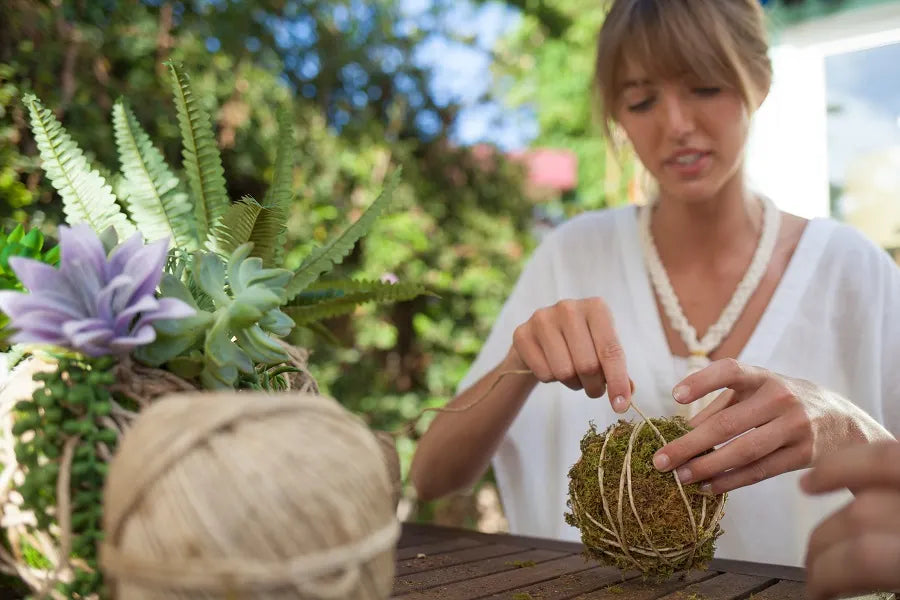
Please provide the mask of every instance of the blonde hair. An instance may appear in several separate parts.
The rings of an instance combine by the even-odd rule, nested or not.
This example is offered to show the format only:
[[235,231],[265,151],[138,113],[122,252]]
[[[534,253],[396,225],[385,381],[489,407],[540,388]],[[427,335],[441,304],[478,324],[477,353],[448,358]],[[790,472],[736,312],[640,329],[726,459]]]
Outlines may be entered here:
[[608,135],[615,120],[614,115],[617,99],[622,88],[625,68],[629,60],[642,66],[649,78],[695,77],[705,86],[720,86],[737,90],[749,110],[755,110],[768,93],[772,76],[764,14],[758,0],[614,0],[600,31],[594,72],[594,91],[597,95],[599,114]]

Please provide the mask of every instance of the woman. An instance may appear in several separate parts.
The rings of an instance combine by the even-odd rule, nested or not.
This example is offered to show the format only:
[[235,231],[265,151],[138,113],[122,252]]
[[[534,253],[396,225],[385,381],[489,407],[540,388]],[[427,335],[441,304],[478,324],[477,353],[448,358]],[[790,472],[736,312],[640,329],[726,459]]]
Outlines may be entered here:
[[[771,77],[762,11],[756,0],[615,0],[600,32],[595,81],[607,127],[621,130],[657,184],[658,193],[650,205],[593,212],[573,219],[546,237],[529,261],[451,406],[464,406],[487,393],[485,399],[469,411],[440,414],[420,441],[410,474],[421,498],[435,498],[475,483],[493,459],[504,507],[513,533],[578,540],[578,531],[564,523],[568,468],[579,459],[578,443],[592,421],[603,427],[627,411],[635,382],[635,401],[646,415],[693,415],[696,429],[658,452],[655,463],[662,470],[680,468],[685,481],[706,481],[713,492],[731,490],[717,557],[801,566],[806,539],[816,521],[835,508],[840,498],[809,499],[798,490],[795,473],[830,448],[855,442],[888,439],[900,428],[900,406],[886,402],[886,391],[900,389],[900,371],[892,368],[900,346],[900,272],[887,256],[855,231],[830,220],[806,220],[779,211],[772,202],[749,189],[744,172],[744,151],[752,115],[768,94]],[[742,433],[747,434],[702,458],[691,458]],[[710,405],[711,391],[731,387]],[[814,381],[837,393],[833,395],[801,380]],[[588,400],[607,394],[611,404]]]

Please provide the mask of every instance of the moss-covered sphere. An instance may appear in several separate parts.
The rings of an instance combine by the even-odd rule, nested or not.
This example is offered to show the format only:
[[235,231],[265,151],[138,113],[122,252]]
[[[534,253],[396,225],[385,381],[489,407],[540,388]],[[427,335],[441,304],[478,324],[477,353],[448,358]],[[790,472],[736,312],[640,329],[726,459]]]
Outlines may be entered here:
[[726,499],[725,495],[713,496],[700,490],[699,484],[680,484],[673,472],[663,473],[653,468],[652,457],[663,445],[687,432],[690,428],[682,417],[669,419],[650,419],[652,426],[645,421],[633,422],[620,421],[599,434],[593,423],[581,442],[581,458],[569,471],[569,511],[565,516],[567,523],[578,528],[588,555],[602,563],[626,570],[636,570],[647,576],[665,577],[679,571],[704,568],[714,553],[715,541],[722,532],[719,526]]

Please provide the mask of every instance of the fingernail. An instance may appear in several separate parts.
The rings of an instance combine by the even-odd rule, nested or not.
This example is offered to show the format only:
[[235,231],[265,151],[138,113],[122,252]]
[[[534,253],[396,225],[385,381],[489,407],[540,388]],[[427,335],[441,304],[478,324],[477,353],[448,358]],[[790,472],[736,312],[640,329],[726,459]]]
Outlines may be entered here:
[[703,483],[700,487],[700,491],[705,494],[711,494],[711,484],[709,483]]
[[682,468],[677,469],[677,473],[679,480],[683,483],[689,483],[691,480],[692,474],[689,468],[685,467],[680,467]]
[[627,402],[625,398],[620,395],[615,398],[613,402],[614,410],[619,413],[624,412],[627,408]]
[[657,470],[663,470],[667,468],[670,464],[670,460],[667,454],[659,453],[654,456],[653,463]]
[[688,386],[684,385],[678,385],[673,391],[673,396],[676,401],[680,401],[687,398],[690,390],[689,390]]

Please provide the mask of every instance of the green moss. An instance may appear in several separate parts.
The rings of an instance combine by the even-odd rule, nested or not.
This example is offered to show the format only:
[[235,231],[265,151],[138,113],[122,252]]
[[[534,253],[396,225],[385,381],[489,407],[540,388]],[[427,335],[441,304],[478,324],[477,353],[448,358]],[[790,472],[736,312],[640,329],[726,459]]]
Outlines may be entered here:
[[513,594],[512,599],[513,600],[534,600],[532,595],[531,594],[526,592],[521,592],[523,593],[517,593]]
[[527,560],[525,561],[511,561],[504,563],[508,566],[512,566],[518,568],[526,568],[533,567],[537,564],[532,560]]
[[[700,524],[705,502],[705,530],[700,531],[698,536],[702,541],[695,551],[676,558],[663,559],[653,554],[652,549],[692,547],[695,537],[685,503],[672,474],[657,472],[652,463],[653,456],[664,444],[650,426],[643,426],[637,433],[631,452],[631,496],[640,519],[640,524],[631,507],[627,485],[621,488],[622,506],[620,524],[619,513],[621,478],[630,438],[636,426],[633,422],[620,421],[599,434],[593,423],[581,442],[582,457],[569,471],[569,511],[565,516],[567,523],[579,528],[588,555],[602,563],[622,569],[637,569],[646,576],[667,577],[677,571],[703,568],[713,556],[715,539],[722,533],[717,523],[710,523],[710,516],[723,498],[702,494],[697,484],[683,485],[684,491],[689,500],[695,523]],[[671,441],[690,430],[683,418],[650,419],[666,440]],[[628,552],[623,552],[615,545],[616,537],[593,523],[588,515],[608,529],[620,532]],[[598,474],[602,449],[608,436],[603,461],[603,494],[600,489]],[[640,548],[650,555],[636,552]],[[604,509],[604,497],[609,513]]]

